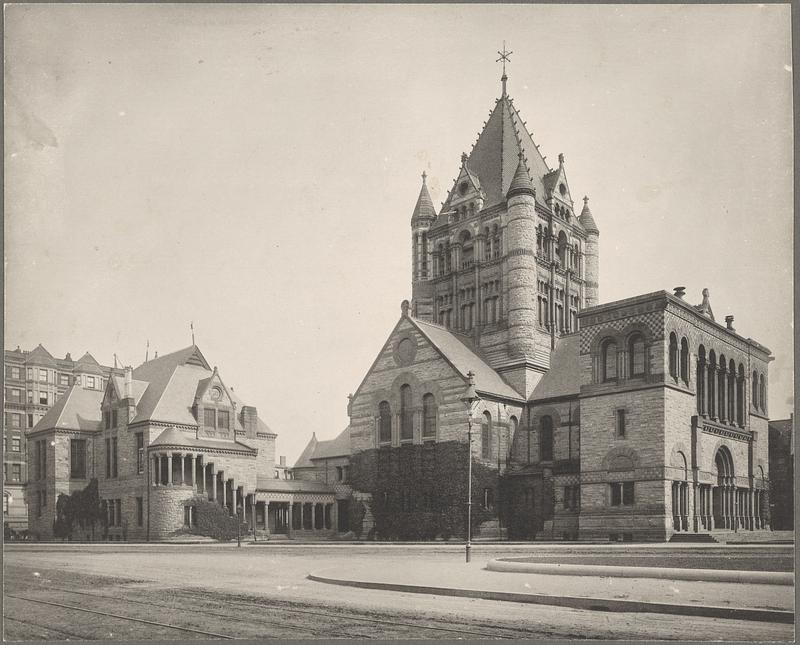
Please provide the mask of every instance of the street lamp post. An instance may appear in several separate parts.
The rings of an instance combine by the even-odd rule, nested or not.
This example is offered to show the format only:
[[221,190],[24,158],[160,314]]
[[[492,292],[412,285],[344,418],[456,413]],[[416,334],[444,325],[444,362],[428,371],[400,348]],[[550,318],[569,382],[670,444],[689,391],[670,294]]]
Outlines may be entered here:
[[242,507],[240,503],[237,507],[237,547],[241,548],[241,533],[242,511]]
[[467,407],[468,413],[468,449],[467,453],[468,461],[468,484],[467,517],[465,554],[467,563],[471,562],[471,517],[472,495],[472,405],[478,398],[475,388],[474,381],[474,373],[470,370],[467,375],[468,377],[468,385],[463,395],[460,397]]

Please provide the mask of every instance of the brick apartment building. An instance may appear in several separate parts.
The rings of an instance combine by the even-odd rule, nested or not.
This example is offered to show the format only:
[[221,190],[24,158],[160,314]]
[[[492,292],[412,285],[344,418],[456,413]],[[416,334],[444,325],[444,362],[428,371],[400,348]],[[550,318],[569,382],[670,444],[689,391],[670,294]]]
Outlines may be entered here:
[[[713,314],[707,289],[698,305],[689,304],[681,287],[601,304],[599,298],[599,228],[585,198],[580,213],[576,211],[562,154],[555,169],[546,163],[507,91],[504,72],[501,94],[470,153],[462,155],[457,177],[439,212],[434,208],[423,173],[422,186],[411,219],[412,301],[403,303],[400,318],[348,405],[349,427],[329,448],[314,437],[295,467],[296,476],[342,482],[337,498],[353,495],[366,502],[365,529],[384,537],[403,536],[409,525],[431,524],[425,535],[449,534],[452,529],[435,518],[450,515],[463,523],[466,492],[466,451],[470,420],[474,437],[468,451],[475,465],[472,503],[483,534],[573,539],[666,540],[675,535],[769,528],[767,400],[769,349],[735,331],[731,315],[721,325]],[[471,378],[479,398],[468,411],[462,396]]]
[[275,434],[259,417],[255,407],[243,403],[225,383],[216,367],[212,369],[195,345],[110,376],[104,389],[87,389],[73,384],[28,434],[27,453],[30,466],[27,488],[30,532],[42,539],[52,538],[58,496],[84,489],[92,478],[97,479],[107,519],[101,536],[87,531],[80,539],[139,540],[165,539],[192,529],[198,500],[216,501],[232,515],[240,509],[251,531],[265,534],[331,534],[337,521],[333,493],[322,483],[281,478],[286,464],[275,462]]
[[5,350],[4,357],[5,372],[3,439],[4,443],[3,512],[4,525],[18,531],[28,528],[28,515],[24,491],[28,476],[26,438],[26,431],[32,429],[61,396],[73,385],[82,389],[102,392],[110,375],[114,372],[113,368],[100,365],[89,352],[74,361],[69,353],[63,358],[54,358],[41,344],[31,351],[22,350],[18,347],[14,350]]

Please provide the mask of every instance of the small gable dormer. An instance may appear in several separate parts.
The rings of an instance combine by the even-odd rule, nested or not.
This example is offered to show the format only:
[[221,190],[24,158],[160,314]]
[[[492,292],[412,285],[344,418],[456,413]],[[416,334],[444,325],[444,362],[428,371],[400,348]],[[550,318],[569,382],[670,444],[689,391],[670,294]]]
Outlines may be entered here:
[[559,167],[542,177],[546,193],[545,198],[556,216],[564,221],[573,224],[577,221],[567,179],[564,164],[564,155],[559,153]]
[[122,398],[122,393],[119,388],[119,384],[117,383],[118,377],[112,376],[108,379],[101,406],[103,419],[103,423],[102,428],[109,429],[117,427],[119,421],[118,416],[119,403]]
[[234,440],[235,434],[236,404],[221,378],[215,366],[211,376],[198,382],[194,404],[194,414],[198,424],[198,437]]
[[448,212],[450,223],[462,221],[482,211],[485,200],[485,195],[482,189],[478,176],[469,169],[466,154],[462,154],[462,164],[457,178],[446,202],[445,207]]

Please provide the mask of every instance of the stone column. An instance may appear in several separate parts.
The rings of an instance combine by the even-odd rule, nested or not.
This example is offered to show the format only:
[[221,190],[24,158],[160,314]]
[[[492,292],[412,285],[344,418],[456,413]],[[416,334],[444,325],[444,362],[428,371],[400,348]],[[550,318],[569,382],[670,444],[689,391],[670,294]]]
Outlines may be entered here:
[[331,517],[332,529],[338,533],[338,503],[336,499],[332,505],[331,513]]
[[209,466],[211,478],[210,487],[210,501],[217,501],[217,473],[215,468],[213,462],[208,465]]
[[167,452],[167,485],[173,485],[173,474],[172,470],[173,456],[172,452]]
[[[265,532],[268,537],[270,535],[269,524],[269,508],[270,504],[267,500],[264,505],[264,514]],[[289,506],[290,509],[289,514],[291,519],[291,503]]]
[[221,494],[220,503],[224,508],[227,504],[227,483],[224,475],[224,471],[220,471],[220,476]]
[[[294,504],[291,500],[288,505],[288,520],[287,533],[287,537],[291,537],[293,528],[293,508]],[[267,517],[266,515],[267,511],[267,507],[265,505],[265,518]]]
[[238,501],[238,489],[233,479],[230,480],[231,498],[231,510],[233,515],[237,515]]
[[311,503],[311,529],[312,531],[316,531],[316,503],[314,502],[315,503]]
[[153,454],[150,459],[151,477],[151,485],[155,486],[159,485],[159,458],[157,454]]

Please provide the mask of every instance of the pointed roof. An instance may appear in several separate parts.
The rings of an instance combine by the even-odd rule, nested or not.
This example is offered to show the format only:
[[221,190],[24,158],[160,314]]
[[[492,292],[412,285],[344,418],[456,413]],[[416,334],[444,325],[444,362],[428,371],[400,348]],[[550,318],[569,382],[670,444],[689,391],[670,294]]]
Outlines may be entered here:
[[588,205],[589,198],[586,195],[583,199],[584,205],[580,216],[579,221],[583,227],[587,232],[599,234],[599,230],[596,224]]
[[133,422],[152,420],[187,425],[197,425],[191,409],[198,386],[198,381],[210,377],[211,369],[197,346],[193,345],[187,348],[147,361],[133,370],[133,380],[147,383],[147,387],[141,395]]
[[53,356],[39,343],[37,347],[28,354],[25,362],[29,364],[56,366],[56,362]]
[[422,219],[429,220],[434,220],[436,216],[435,208],[427,187],[426,181],[427,173],[423,171],[422,176],[422,185],[418,199],[412,215],[412,224]]
[[310,457],[311,461],[319,459],[347,456],[351,455],[350,438],[350,427],[348,426],[335,438],[331,440],[318,441],[315,449],[313,453]]
[[35,433],[43,430],[56,429],[63,429],[93,431],[101,429],[101,407],[104,391],[84,389],[76,385],[72,385],[56,402],[39,421],[29,433]]
[[[551,171],[538,149],[513,103],[513,99],[505,95],[498,99],[473,148],[467,159],[467,164],[471,172],[479,178],[481,186],[486,196],[485,207],[504,202],[520,161],[518,154],[522,153],[533,186],[539,199],[544,199],[545,192],[542,178]],[[445,203],[446,207],[455,195],[455,185],[451,190]]]
[[318,442],[314,431],[308,443],[292,468],[305,468],[314,467],[314,465],[311,461],[311,457],[316,449]]
[[77,372],[101,375],[103,374],[103,372],[100,365],[92,355],[87,351],[76,363],[74,368]]
[[581,375],[580,366],[580,333],[574,333],[556,338],[556,344],[550,358],[550,367],[537,384],[530,396],[529,400],[533,401],[566,396],[577,396],[580,392]]
[[484,394],[491,394],[505,398],[520,400],[520,395],[513,388],[504,381],[496,371],[492,368],[471,348],[461,339],[442,326],[410,317],[408,318],[413,325],[419,330],[466,381],[468,372],[472,370],[474,374],[476,390]]
[[523,156],[522,152],[520,152],[518,165],[508,190],[507,195],[508,198],[520,194],[528,194],[535,197],[534,188],[529,175]]

